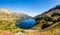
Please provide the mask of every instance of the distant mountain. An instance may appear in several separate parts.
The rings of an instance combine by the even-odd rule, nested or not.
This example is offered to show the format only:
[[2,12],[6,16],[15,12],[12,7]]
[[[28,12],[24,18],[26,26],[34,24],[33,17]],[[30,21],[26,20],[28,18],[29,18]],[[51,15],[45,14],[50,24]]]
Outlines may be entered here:
[[49,10],[45,12],[40,15],[38,15],[34,17],[37,23],[36,24],[35,28],[40,29],[49,30],[53,29],[58,28],[60,27],[60,4],[56,6]]
[[1,8],[0,11],[0,18],[3,19],[7,18],[10,19],[11,18],[12,19],[17,18],[24,19],[33,18],[25,14],[21,13],[14,13],[7,9],[5,9]]
[[32,17],[27,15],[23,13],[12,13],[12,15],[14,15],[20,18],[22,17],[27,18],[32,18]]
[[34,18],[23,13],[13,13],[11,14],[15,16],[19,19],[16,21],[21,21],[27,19],[32,19]]

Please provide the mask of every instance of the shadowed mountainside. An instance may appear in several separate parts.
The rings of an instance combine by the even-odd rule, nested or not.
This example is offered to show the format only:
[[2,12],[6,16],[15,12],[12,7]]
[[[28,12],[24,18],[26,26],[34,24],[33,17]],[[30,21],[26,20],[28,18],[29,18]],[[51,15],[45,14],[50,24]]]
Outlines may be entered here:
[[56,28],[60,28],[60,5],[57,5],[57,6],[45,12],[40,15],[38,15],[34,17],[37,23],[36,24],[35,28],[43,30],[51,30]]

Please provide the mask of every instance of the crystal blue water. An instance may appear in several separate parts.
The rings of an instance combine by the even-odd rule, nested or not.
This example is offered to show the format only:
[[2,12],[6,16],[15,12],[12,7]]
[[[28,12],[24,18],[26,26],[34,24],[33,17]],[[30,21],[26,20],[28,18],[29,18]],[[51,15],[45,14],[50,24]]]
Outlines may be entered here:
[[33,19],[29,19],[21,21],[16,24],[16,27],[23,29],[29,29],[35,26],[35,20]]

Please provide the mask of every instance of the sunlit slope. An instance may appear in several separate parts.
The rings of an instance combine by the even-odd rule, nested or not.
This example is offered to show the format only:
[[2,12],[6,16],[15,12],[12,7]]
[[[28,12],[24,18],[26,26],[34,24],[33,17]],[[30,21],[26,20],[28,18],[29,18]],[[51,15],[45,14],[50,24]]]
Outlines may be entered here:
[[57,5],[57,6],[44,13],[35,17],[37,23],[36,24],[35,28],[43,30],[52,30],[53,29],[60,28],[60,5]]
[[15,26],[15,23],[18,18],[16,18],[18,17],[11,14],[13,13],[9,13],[11,12],[5,9],[0,9],[0,30],[5,31],[9,31],[14,33],[17,29]]
[[20,19],[20,21],[23,20],[31,18],[33,18],[25,14],[21,13],[13,13],[11,12],[10,14],[10,11],[5,9],[0,9],[0,31],[6,31],[14,33],[16,33],[20,31],[21,33],[21,29],[20,29],[15,26],[16,22],[18,22]]

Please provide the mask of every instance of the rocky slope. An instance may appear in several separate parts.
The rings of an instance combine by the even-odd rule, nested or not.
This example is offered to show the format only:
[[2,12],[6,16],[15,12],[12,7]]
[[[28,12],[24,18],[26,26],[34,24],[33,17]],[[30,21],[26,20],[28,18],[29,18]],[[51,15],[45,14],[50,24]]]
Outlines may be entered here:
[[60,5],[58,5],[53,8],[45,12],[40,15],[35,16],[35,19],[37,23],[36,24],[35,28],[43,30],[50,30],[58,28],[60,28]]

